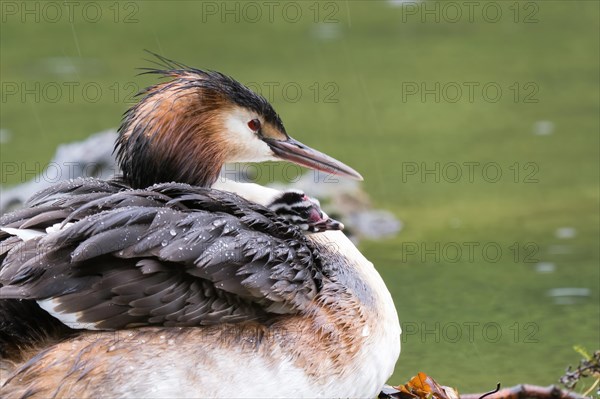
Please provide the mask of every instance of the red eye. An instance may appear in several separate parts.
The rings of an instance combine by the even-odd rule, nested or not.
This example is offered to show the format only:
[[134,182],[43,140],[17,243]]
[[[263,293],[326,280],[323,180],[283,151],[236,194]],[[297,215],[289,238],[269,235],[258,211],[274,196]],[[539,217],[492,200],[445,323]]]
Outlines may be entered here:
[[248,122],[248,126],[252,131],[256,132],[260,129],[261,125],[260,120],[256,119],[254,119]]

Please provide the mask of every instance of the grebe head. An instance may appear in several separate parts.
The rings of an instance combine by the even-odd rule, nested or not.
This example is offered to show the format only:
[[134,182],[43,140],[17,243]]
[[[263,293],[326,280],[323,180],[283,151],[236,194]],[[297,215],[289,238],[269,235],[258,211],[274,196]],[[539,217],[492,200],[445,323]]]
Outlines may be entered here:
[[288,134],[279,116],[267,100],[230,77],[218,72],[195,69],[156,55],[162,69],[145,68],[146,72],[164,76],[170,80],[147,88],[141,94],[143,99],[125,113],[115,149],[125,180],[134,188],[144,188],[156,183],[176,181],[199,186],[210,186],[215,182],[224,163],[237,162],[259,162],[271,160],[286,160],[310,168],[355,179],[362,180],[360,174],[344,164],[293,139]]
[[292,189],[285,191],[273,200],[268,206],[273,211],[283,218],[296,225],[305,233],[316,233],[331,230],[343,230],[344,226],[342,223],[329,217],[321,208],[320,203],[317,199],[310,197],[298,190]]

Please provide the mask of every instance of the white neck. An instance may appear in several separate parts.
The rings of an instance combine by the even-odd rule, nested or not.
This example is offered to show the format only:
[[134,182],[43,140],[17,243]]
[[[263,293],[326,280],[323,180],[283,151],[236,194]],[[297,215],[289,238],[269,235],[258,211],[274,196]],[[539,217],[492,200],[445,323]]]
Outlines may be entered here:
[[276,197],[281,194],[281,191],[256,184],[239,182],[220,176],[212,186],[215,189],[230,192],[236,194],[249,201],[265,206],[273,202]]

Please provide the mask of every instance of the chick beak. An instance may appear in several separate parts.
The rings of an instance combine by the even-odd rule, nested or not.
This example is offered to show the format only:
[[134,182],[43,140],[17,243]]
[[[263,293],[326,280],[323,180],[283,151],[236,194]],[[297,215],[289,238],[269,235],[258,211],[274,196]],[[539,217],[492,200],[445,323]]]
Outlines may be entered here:
[[335,175],[346,177],[356,180],[363,180],[363,177],[355,170],[341,162],[325,154],[311,148],[291,138],[284,140],[278,140],[269,138],[262,139],[267,143],[275,155],[279,158],[283,160],[289,161],[308,168],[325,172],[331,173]]
[[344,224],[334,219],[327,217],[314,225],[316,232],[321,232],[331,230],[344,230]]

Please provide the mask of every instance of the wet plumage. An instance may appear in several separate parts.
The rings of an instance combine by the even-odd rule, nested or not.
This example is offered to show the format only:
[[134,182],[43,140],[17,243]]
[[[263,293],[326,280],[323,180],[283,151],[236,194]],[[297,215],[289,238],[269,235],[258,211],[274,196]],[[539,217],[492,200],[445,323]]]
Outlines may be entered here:
[[[326,231],[342,227],[323,213],[317,203],[300,192],[279,192],[256,185],[216,181],[222,165],[227,162],[283,160],[348,177],[361,178],[353,169],[292,139],[268,102],[225,75],[193,69],[161,58],[165,68],[153,71],[171,79],[148,89],[139,103],[125,115],[116,149],[123,177],[112,181],[84,179],[61,183],[34,196],[22,210],[0,217],[0,350],[1,392],[4,397],[109,397],[304,396],[374,396],[391,373],[399,351],[399,323],[389,292],[373,267],[339,231]],[[127,340],[108,333],[126,333]]]

